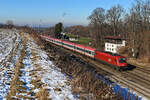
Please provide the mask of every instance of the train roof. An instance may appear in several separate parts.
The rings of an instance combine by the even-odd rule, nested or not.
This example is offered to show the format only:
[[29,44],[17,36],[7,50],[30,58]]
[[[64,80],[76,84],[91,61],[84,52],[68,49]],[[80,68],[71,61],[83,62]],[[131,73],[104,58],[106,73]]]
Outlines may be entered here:
[[[78,47],[83,48],[87,50],[94,51],[97,49],[95,48],[91,48],[93,47],[86,46],[79,44],[74,43],[67,41],[63,41],[63,43],[65,43],[77,46]],[[61,42],[62,40],[50,37],[51,36],[47,36],[41,35],[42,37],[49,38],[54,40],[59,41]]]
[[45,38],[48,38],[54,40],[54,38],[48,36]]
[[74,43],[67,41],[62,41],[65,43],[69,44],[82,48],[87,49],[91,51],[95,51],[97,49],[95,48],[91,48],[93,47],[86,46],[79,44]]
[[62,40],[54,38],[54,40],[61,42],[62,42]]
[[86,46],[85,48],[90,50],[95,51],[97,49],[95,48],[91,48],[93,47]]
[[97,51],[108,54],[112,56],[119,56],[124,57],[120,55],[119,54],[106,51],[96,50]]
[[76,44],[68,41],[63,41],[63,43],[72,44],[70,45],[74,45]]
[[116,56],[121,56],[119,54],[110,52],[105,51],[104,53],[111,54],[109,55]]

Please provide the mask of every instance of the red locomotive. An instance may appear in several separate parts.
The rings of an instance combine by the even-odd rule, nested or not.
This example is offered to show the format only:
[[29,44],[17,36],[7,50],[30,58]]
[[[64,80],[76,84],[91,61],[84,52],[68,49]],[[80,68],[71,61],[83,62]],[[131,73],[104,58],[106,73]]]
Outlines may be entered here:
[[64,41],[59,39],[53,38],[49,36],[40,35],[40,37],[44,38],[45,39],[50,42],[59,46],[61,46],[68,49],[79,53],[87,56],[97,60],[113,66],[115,68],[119,70],[121,69],[125,69],[127,65],[126,60],[126,58],[117,54],[116,54],[109,52],[105,52],[97,50],[95,49],[97,48],[93,48],[78,44],[73,43],[68,41]]

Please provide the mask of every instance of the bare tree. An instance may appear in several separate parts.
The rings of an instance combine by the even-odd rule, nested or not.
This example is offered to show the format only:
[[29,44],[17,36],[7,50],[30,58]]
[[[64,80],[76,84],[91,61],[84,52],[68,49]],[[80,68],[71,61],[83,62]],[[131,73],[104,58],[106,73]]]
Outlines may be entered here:
[[7,20],[6,22],[7,28],[12,28],[14,25],[12,20]]
[[117,29],[119,26],[118,25],[121,20],[124,10],[120,5],[116,5],[118,6],[114,6],[107,11],[107,16],[106,14],[107,18],[107,22],[113,26],[113,32],[115,36],[117,32],[118,33]]
[[13,21],[11,20],[7,20],[6,23],[6,25],[13,25]]
[[149,26],[150,24],[150,0],[145,0],[147,1],[143,3],[142,8],[142,13],[141,11],[142,15],[144,24],[144,29],[146,30],[150,30]]
[[90,20],[90,24],[95,25],[95,24],[99,25],[100,23],[100,25],[104,23],[105,19],[105,10],[102,8],[96,8],[88,18]]
[[124,17],[124,21],[125,25],[128,35],[128,41],[129,47],[134,48],[133,51],[134,49],[134,57],[139,58],[150,54],[150,36],[149,32],[150,30],[149,26],[150,20],[150,0],[135,0],[135,1],[131,9],[130,8],[130,13]]
[[105,21],[105,10],[102,8],[96,8],[88,18],[90,20],[90,24],[92,27],[92,36],[94,36],[96,44],[96,47],[100,47],[101,48],[102,47],[104,34],[103,29],[103,25]]

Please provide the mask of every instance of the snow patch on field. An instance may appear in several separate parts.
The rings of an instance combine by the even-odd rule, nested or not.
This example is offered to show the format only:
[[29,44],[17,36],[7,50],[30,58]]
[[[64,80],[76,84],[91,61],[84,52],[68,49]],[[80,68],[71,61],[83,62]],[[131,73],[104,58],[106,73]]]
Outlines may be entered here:
[[[23,67],[19,70],[21,70],[21,75],[19,75],[19,80],[25,83],[20,86],[25,87],[25,90],[19,90],[24,92],[20,93],[17,93],[16,96],[11,96],[14,98],[19,99],[23,99],[22,97],[18,97],[20,96],[32,98],[36,98],[36,93],[40,92],[41,88],[38,88],[32,84],[32,81],[37,79],[37,77],[38,77],[42,84],[41,84],[42,89],[44,88],[48,93],[48,98],[52,99],[53,100],[65,100],[63,99],[70,100],[78,100],[72,93],[70,83],[68,78],[65,74],[61,73],[61,69],[56,68],[52,61],[49,60],[49,58],[45,52],[39,48],[39,47],[34,41],[32,38],[27,38],[28,40],[26,44],[25,56],[22,63]],[[7,30],[3,30],[5,31],[0,32],[0,80],[0,100],[5,99],[10,89],[12,79],[13,79],[15,67],[16,67],[16,62],[20,56],[21,51],[23,48],[23,44],[21,40],[23,40],[23,36],[22,38],[16,31]]]
[[26,51],[26,56],[23,60],[23,65],[24,65],[22,69],[20,69],[22,73],[20,77],[19,76],[20,81],[24,82],[24,86],[26,89],[25,93],[19,93],[16,95],[21,95],[25,97],[29,97],[33,98],[35,97],[31,96],[32,95],[27,93],[30,92],[32,87],[34,87],[31,83],[31,79],[32,81],[30,74],[31,69],[32,71],[33,66],[31,66],[31,61],[30,57],[31,51],[28,44],[27,43],[27,47],[25,53]]
[[[71,86],[70,86],[68,81],[67,76],[66,76],[60,72],[60,69],[56,68],[52,61],[49,60],[47,55],[46,52],[42,51],[34,42],[31,38],[30,40],[31,44],[30,45],[31,49],[34,50],[34,51],[36,55],[33,55],[37,57],[37,59],[32,63],[34,67],[35,64],[39,65],[42,69],[39,71],[37,71],[37,75],[41,77],[41,80],[43,84],[44,82],[43,88],[47,88],[46,89],[49,93],[49,98],[51,98],[53,100],[65,100],[63,99],[77,100],[77,98],[74,98],[74,96],[71,91]],[[39,90],[37,89],[34,91],[38,92]],[[32,55],[31,58],[34,58]]]
[[13,51],[14,48],[15,50],[15,48],[20,41],[21,41],[20,38],[19,34],[16,32],[8,30],[7,32],[6,30],[0,33],[2,37],[1,36],[0,43],[0,63],[3,64],[5,60],[6,63],[10,55],[11,51]]
[[[9,91],[10,87],[10,83],[12,78],[14,74],[15,63],[19,57],[20,53],[20,52],[23,47],[21,44],[20,44],[17,49],[16,47],[20,42],[21,40],[18,34],[19,33],[17,33],[10,31],[6,31],[6,30],[0,33],[1,36],[0,41],[0,48],[1,46],[0,51],[0,78],[1,76],[0,81],[0,99],[4,98],[7,94]],[[13,56],[11,60],[9,62],[8,60],[11,55],[10,54],[11,51],[13,54]]]

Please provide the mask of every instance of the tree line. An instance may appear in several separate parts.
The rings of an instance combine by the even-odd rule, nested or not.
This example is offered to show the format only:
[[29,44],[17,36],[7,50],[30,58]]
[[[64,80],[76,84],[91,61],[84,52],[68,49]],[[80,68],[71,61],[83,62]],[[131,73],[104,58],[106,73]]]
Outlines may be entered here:
[[[126,39],[127,45],[121,53],[126,53],[130,56],[132,56],[133,52],[135,52],[135,57],[138,58],[149,57],[150,55],[150,0],[134,0],[134,1],[130,9],[127,11],[126,12],[122,5],[118,5],[120,4],[112,6],[110,9],[106,10],[103,8],[99,7],[93,10],[93,12],[86,18],[89,20],[89,24],[88,26],[84,26],[78,25],[77,26],[65,27],[63,31],[69,33],[71,33],[77,35],[86,37],[90,37],[94,40],[93,41],[92,45],[97,48],[100,49],[104,49],[104,37],[107,36],[116,36],[120,35],[122,38]],[[54,36],[58,35],[62,29],[58,28],[64,26],[60,23],[57,23],[55,27],[49,28],[46,32],[50,31],[51,33],[55,33]]]
[[[63,23],[59,23],[54,27],[49,27],[51,28],[45,30],[44,33],[56,37],[63,31],[67,33],[73,33],[76,35],[87,37],[91,37],[93,40],[93,46],[99,49],[103,49],[104,47],[104,37],[107,36],[111,35],[112,36],[117,36],[119,35],[127,41],[127,45],[124,49],[122,53],[128,53],[129,56],[131,56],[133,51],[133,49],[135,53],[137,58],[149,57],[150,55],[150,0],[134,0],[134,2],[132,6],[129,10],[130,11],[125,11],[125,10],[120,4],[112,6],[111,8],[107,10],[103,8],[99,7],[93,10],[93,11],[87,18],[89,21],[89,25],[87,26],[82,26],[80,25],[62,28],[63,27]],[[0,27],[12,27],[12,21],[7,21],[7,24],[5,25],[0,25]],[[26,30],[31,32],[32,33],[36,30],[34,29],[29,28],[31,27],[26,26],[22,27]],[[34,32],[37,33],[38,33],[38,31]],[[53,33],[55,34],[50,34]]]
[[132,6],[128,12],[125,12],[125,9],[120,5],[116,5],[111,7],[110,9],[106,10],[104,8],[100,8],[100,7],[93,10],[92,14],[88,17],[89,22],[90,20],[89,26],[91,26],[91,33],[95,41],[95,46],[99,48],[103,48],[104,46],[104,37],[109,35],[116,36],[120,35],[124,38],[125,38],[128,44],[127,50],[126,51],[130,53],[133,49],[137,57],[144,57],[148,55],[150,55],[150,0],[135,0],[134,4]]

